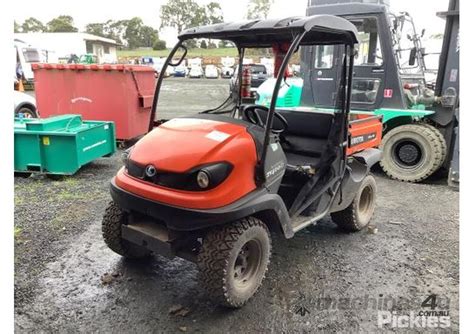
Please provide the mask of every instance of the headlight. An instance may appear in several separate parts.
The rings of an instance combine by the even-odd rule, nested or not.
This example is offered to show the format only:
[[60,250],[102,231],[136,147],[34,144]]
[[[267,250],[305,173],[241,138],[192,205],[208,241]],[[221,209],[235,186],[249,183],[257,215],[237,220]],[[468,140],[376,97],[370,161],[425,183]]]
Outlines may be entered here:
[[131,150],[132,150],[133,146],[123,151],[121,156],[121,160],[125,166],[127,166]]
[[200,170],[197,174],[197,182],[198,186],[204,189],[208,187],[209,185],[209,176],[207,172],[203,170]]

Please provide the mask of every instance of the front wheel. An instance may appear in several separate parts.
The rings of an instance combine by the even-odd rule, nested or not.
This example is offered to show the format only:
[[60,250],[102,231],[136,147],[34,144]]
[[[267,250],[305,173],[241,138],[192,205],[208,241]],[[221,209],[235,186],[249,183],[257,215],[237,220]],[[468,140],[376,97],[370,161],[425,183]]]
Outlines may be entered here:
[[331,213],[331,218],[341,229],[352,232],[360,231],[367,226],[371,219],[375,209],[376,189],[376,182],[374,177],[369,174],[363,180],[351,204],[345,209],[341,211]]
[[124,257],[134,259],[148,257],[151,253],[146,249],[122,239],[122,225],[127,222],[127,213],[122,210],[118,205],[111,201],[105,212],[102,223],[102,230],[103,238],[107,246],[116,253]]
[[20,114],[23,114],[23,117],[26,118],[38,118],[37,112],[31,108],[25,107],[21,107],[23,108],[20,108],[15,116],[18,117],[19,117]]
[[198,256],[198,264],[201,282],[209,292],[211,298],[221,305],[233,308],[241,307],[252,297],[260,286],[267,270],[271,251],[271,240],[267,226],[261,221],[253,217],[249,217],[227,225],[223,226],[210,231],[204,239],[201,250]]

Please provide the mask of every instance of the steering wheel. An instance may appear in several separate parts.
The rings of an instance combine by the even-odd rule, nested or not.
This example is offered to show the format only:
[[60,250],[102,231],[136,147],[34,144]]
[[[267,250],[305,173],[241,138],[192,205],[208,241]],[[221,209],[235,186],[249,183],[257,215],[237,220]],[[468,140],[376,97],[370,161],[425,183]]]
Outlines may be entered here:
[[[246,119],[250,121],[250,122],[263,128],[265,127],[265,123],[262,119],[260,115],[257,111],[258,109],[264,111],[268,113],[270,111],[267,107],[259,105],[248,105],[243,108],[243,113]],[[274,115],[283,125],[282,129],[271,129],[272,132],[277,134],[285,132],[288,128],[288,123],[286,119],[279,113],[275,112]]]

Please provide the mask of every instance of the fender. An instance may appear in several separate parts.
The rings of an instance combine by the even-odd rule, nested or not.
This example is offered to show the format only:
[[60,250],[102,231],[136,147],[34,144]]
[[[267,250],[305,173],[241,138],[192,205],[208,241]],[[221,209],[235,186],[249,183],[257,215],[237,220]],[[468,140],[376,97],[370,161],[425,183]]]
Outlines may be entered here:
[[113,178],[110,185],[111,195],[114,201],[124,210],[130,212],[138,212],[152,217],[165,223],[168,229],[179,231],[194,231],[225,224],[251,215],[260,216],[271,213],[268,217],[272,217],[271,221],[266,222],[272,225],[276,224],[280,226],[283,234],[288,238],[294,235],[289,216],[283,201],[279,195],[270,193],[264,188],[252,192],[235,202],[219,208],[213,209],[193,209],[174,206],[167,204],[158,202],[136,195],[125,190],[116,185]]
[[380,149],[370,148],[352,155],[347,164],[344,176],[331,208],[329,212],[335,212],[343,210],[347,208],[353,200],[363,180],[368,174],[373,165],[381,160],[382,152]]
[[36,111],[36,106],[28,102],[23,102],[19,104],[15,107],[14,113],[16,114],[21,108],[26,107],[34,111],[38,114],[39,114],[37,110]]

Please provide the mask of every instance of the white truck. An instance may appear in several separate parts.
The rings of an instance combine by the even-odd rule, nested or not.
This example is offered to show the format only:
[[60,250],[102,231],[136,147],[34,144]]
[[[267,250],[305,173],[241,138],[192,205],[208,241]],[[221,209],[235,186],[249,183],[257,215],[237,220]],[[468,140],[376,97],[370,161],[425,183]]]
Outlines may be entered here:
[[42,62],[41,51],[37,48],[21,41],[15,39],[14,46],[16,54],[16,75],[17,77],[21,75],[23,76],[23,80],[28,84],[33,84],[34,75],[30,64]]

